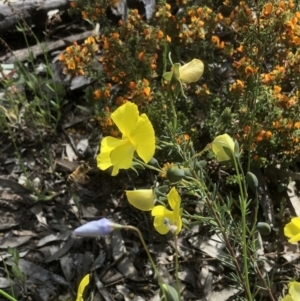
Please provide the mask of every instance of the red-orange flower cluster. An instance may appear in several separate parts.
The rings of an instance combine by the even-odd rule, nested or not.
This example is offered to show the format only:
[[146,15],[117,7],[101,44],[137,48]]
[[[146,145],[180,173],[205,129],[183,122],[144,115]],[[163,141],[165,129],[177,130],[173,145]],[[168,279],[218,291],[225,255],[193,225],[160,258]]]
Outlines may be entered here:
[[59,59],[64,66],[64,74],[70,74],[73,76],[84,75],[87,67],[92,61],[94,57],[98,50],[98,46],[94,37],[88,37],[82,45],[78,45],[75,41],[72,46],[67,47],[65,51],[60,54]]

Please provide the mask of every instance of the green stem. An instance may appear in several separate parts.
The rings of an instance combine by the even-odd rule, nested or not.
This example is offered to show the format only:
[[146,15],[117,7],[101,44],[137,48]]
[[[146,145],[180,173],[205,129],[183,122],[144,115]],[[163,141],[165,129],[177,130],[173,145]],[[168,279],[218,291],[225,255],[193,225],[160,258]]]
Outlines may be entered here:
[[[14,298],[12,300],[14,301],[15,300],[14,297],[15,297],[14,290],[11,278],[10,279],[10,274],[8,270],[7,266],[2,255],[0,255],[1,258],[5,269],[5,271],[7,275],[8,279],[10,283],[11,293],[12,291],[12,296],[10,295],[9,294],[10,298]],[[6,294],[5,292],[0,289],[0,294]]]
[[175,274],[177,286],[178,295],[179,297],[179,301],[181,300],[181,292],[180,283],[178,275],[179,269],[178,252],[177,248],[178,248],[177,240],[177,236],[175,234],[174,236],[175,252]]
[[11,301],[18,301],[10,295],[5,292],[1,289],[0,290],[0,295],[4,296],[5,298]]
[[[172,112],[174,120],[173,121],[173,130],[176,131],[177,127],[177,115],[174,103],[174,93],[170,92],[171,88],[169,89],[170,93],[169,91],[170,103]],[[171,83],[170,84],[171,86]]]
[[135,231],[137,233],[149,259],[149,260],[157,278],[159,285],[164,296],[164,301],[167,301],[167,298],[164,290],[162,286],[163,284],[162,278],[161,277],[154,262],[147,246],[139,229],[133,226],[127,225],[126,226],[122,226],[122,228]]
[[246,187],[243,187],[241,179],[241,175],[239,170],[240,165],[238,163],[238,159],[234,156],[233,155],[234,167],[235,168],[237,175],[238,179],[238,183],[241,196],[241,199],[244,200],[245,200],[245,196],[244,189]]
[[254,234],[255,234],[257,219],[258,210],[259,206],[258,194],[256,192],[255,197],[255,203],[254,218],[252,227],[251,231],[251,235],[254,239],[255,236]]
[[134,158],[134,161],[149,169],[155,170],[156,171],[160,173],[164,173],[163,174],[167,172],[163,170],[162,170],[151,165],[149,165],[140,160],[136,158]]
[[[167,69],[167,65],[168,47],[166,37],[163,40],[163,75],[166,71]],[[163,31],[166,35],[166,12],[165,8],[162,12],[163,24]],[[163,2],[164,8],[166,4],[166,1],[164,0]]]
[[[248,301],[252,301],[252,296],[251,292],[249,279],[248,264],[248,259],[247,238],[247,223],[246,219],[247,209],[247,189],[244,176],[243,171],[239,163],[239,159],[234,156],[233,158],[234,164],[235,169],[238,177],[238,181],[240,192],[240,206],[242,217],[242,224],[243,256],[243,271],[246,289],[247,290],[246,294],[248,297]],[[240,174],[240,170],[241,168],[241,172]]]

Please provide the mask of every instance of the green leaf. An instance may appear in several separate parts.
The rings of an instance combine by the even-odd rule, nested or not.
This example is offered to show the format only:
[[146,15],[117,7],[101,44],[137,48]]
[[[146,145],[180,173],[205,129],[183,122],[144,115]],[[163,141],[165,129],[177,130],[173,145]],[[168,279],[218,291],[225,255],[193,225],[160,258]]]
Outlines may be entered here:
[[[230,159],[229,161],[230,161],[233,161],[233,154],[231,149],[225,146],[222,146],[223,149],[226,154]],[[229,162],[227,161],[223,161],[222,163],[227,162]]]
[[48,83],[45,84],[45,85],[48,89],[54,93],[55,93],[55,91],[52,86]]
[[94,94],[93,96],[94,90],[91,86],[88,86],[85,90],[85,97],[88,103],[92,105],[96,104],[95,103]]
[[135,172],[138,177],[139,175],[139,174],[137,170],[132,166],[129,168]]
[[134,162],[133,160],[131,167],[132,168],[143,170],[145,170],[145,167],[141,164],[138,162]]
[[58,109],[60,109],[60,107],[58,103],[52,100],[50,100],[50,102],[53,107],[53,108]]
[[[167,284],[162,284],[161,286],[160,297],[161,295],[161,300],[165,301],[180,301],[180,298],[178,292],[171,286]],[[164,295],[168,299],[164,300]]]
[[173,70],[175,79],[179,80],[180,78],[180,73],[179,69],[181,65],[179,64],[181,63],[175,63],[173,66]]
[[185,176],[189,177],[193,177],[193,171],[191,169],[187,168],[185,168],[184,171]]
[[180,81],[177,81],[175,84],[174,90],[173,91],[175,98],[177,98],[180,92],[184,95],[185,98],[185,96],[183,90],[182,85]]
[[76,106],[76,107],[83,111],[91,114],[91,112],[89,108],[79,105]]
[[163,196],[161,197],[165,197],[167,192],[168,192],[169,188],[169,185],[165,185],[158,187],[154,189],[154,194],[158,197]]
[[234,153],[236,158],[239,158],[240,154],[239,145],[237,140],[235,140]]
[[183,88],[182,83],[183,82],[179,81],[181,92],[181,93],[184,98],[188,98],[187,97],[184,92]]
[[205,167],[207,165],[207,161],[203,160],[201,160],[196,163],[196,167],[199,169],[200,167],[200,169]]
[[161,168],[159,164],[159,163],[156,158],[152,157],[148,163],[148,164],[158,168]]
[[258,180],[256,176],[252,173],[251,172],[247,172],[246,177],[246,181],[251,190],[256,194],[257,192],[258,184]]
[[171,71],[172,72],[167,72],[163,74],[163,78],[168,81],[171,81],[173,77],[173,72]]

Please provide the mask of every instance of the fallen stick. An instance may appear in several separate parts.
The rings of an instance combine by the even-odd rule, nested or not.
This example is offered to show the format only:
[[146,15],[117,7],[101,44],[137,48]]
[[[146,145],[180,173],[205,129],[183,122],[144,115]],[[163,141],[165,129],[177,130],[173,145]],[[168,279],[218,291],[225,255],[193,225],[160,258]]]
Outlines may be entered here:
[[39,17],[41,13],[46,15],[47,12],[54,9],[64,10],[69,7],[69,0],[25,0],[0,0],[0,33],[4,33],[8,29],[12,28],[19,22],[26,19],[32,21],[33,24]]
[[2,62],[9,63],[13,63],[16,61],[24,61],[27,59],[31,52],[34,57],[41,55],[50,51],[70,45],[75,41],[78,41],[83,40],[90,36],[93,36],[98,35],[97,28],[96,29],[88,31],[78,34],[67,37],[61,40],[56,41],[52,42],[44,42],[34,46],[28,48],[17,50],[0,57],[0,61]]

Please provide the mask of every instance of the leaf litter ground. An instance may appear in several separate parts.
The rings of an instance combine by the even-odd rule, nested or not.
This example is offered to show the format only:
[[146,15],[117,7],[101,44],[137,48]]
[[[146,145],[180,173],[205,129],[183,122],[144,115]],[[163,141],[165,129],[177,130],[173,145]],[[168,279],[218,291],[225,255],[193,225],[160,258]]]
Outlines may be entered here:
[[[69,92],[69,102],[64,108],[62,124],[55,135],[44,129],[37,132],[29,127],[11,128],[19,152],[17,156],[10,136],[5,132],[0,133],[0,228],[1,235],[0,250],[0,288],[14,295],[19,300],[75,300],[78,284],[85,274],[91,273],[92,279],[85,292],[86,296],[94,293],[94,300],[160,300],[157,291],[158,287],[149,262],[137,236],[130,232],[114,232],[111,236],[91,239],[74,237],[73,229],[88,221],[107,217],[119,223],[137,226],[142,232],[165,283],[175,284],[174,269],[174,244],[171,237],[158,235],[154,230],[150,216],[130,207],[124,195],[124,189],[148,188],[152,185],[155,175],[148,171],[141,171],[138,178],[134,172],[123,172],[117,178],[95,168],[95,155],[97,154],[101,135],[97,122],[75,107],[83,98],[82,89],[79,84],[79,93]],[[261,238],[258,253],[259,263],[264,271],[264,276],[271,275],[273,284],[272,290],[275,296],[279,298],[288,281],[294,277],[299,279],[299,246],[287,243],[282,231],[285,224],[291,216],[298,215],[300,211],[297,181],[298,171],[283,175],[280,169],[273,170],[256,171],[261,186],[260,197],[261,206],[260,219],[274,223],[273,235]],[[227,278],[233,270],[224,245],[216,234],[211,234],[206,226],[200,225],[183,231],[179,238],[178,247],[180,265],[179,274],[183,300],[236,300],[243,291]],[[76,185],[68,183],[67,178],[83,161],[88,161],[93,168],[88,172],[87,182]],[[296,179],[289,187],[287,192],[278,193],[278,184],[287,176]],[[286,205],[283,209],[286,220],[278,220],[278,212],[282,203],[282,198],[286,198]],[[260,292],[263,299],[268,300],[267,294]],[[18,255],[13,253],[10,248],[17,249]],[[253,276],[253,283],[261,286]]]

